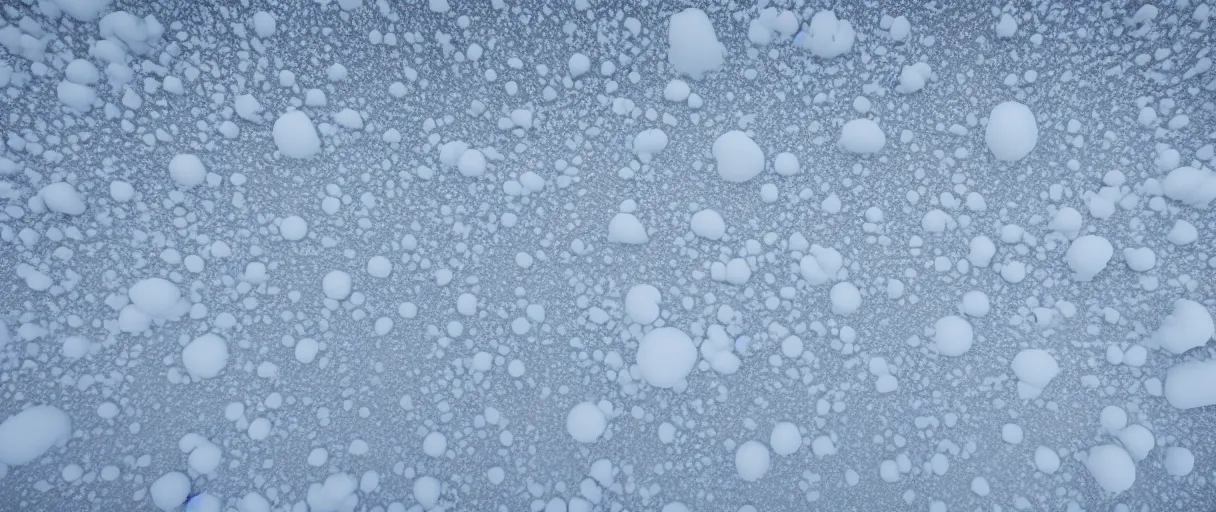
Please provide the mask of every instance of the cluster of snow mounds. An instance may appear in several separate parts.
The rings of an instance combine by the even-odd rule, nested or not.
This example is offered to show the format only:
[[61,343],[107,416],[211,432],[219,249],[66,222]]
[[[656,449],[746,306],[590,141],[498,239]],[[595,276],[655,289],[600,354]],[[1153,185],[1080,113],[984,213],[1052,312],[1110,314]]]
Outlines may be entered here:
[[154,322],[178,319],[188,311],[189,305],[178,286],[165,278],[153,277],[140,280],[132,285],[127,292],[130,303],[119,311],[118,325],[125,332],[137,333],[146,331]]
[[760,10],[759,16],[749,23],[747,32],[748,38],[752,43],[761,46],[770,44],[779,39],[786,40],[794,35],[798,31],[799,21],[797,17],[791,10],[779,10],[770,6]]
[[1211,314],[1206,307],[1199,303],[1188,299],[1177,299],[1173,305],[1173,311],[1162,320],[1161,324],[1153,335],[1153,339],[1163,348],[1175,354],[1181,354],[1195,348],[1205,346],[1216,334],[1216,325]]
[[849,21],[838,19],[833,10],[817,11],[812,17],[808,25],[795,39],[795,44],[807,49],[815,56],[826,59],[836,58],[847,53],[852,49],[857,34]]
[[1170,171],[1165,177],[1161,185],[1165,196],[1189,206],[1206,210],[1216,199],[1216,172],[1206,169],[1198,169],[1193,167],[1183,166]]
[[625,308],[628,315],[634,322],[645,325],[653,324],[659,317],[660,313],[661,292],[653,286],[648,284],[637,284],[630,289],[625,297]]
[[832,510],[1213,510],[1216,451],[1216,160],[1212,31],[1216,10],[1212,1],[1002,3],[937,2],[934,9],[903,2],[654,2],[454,0],[246,2],[11,0],[0,9],[0,111],[0,401],[0,509],[200,512],[689,511]]

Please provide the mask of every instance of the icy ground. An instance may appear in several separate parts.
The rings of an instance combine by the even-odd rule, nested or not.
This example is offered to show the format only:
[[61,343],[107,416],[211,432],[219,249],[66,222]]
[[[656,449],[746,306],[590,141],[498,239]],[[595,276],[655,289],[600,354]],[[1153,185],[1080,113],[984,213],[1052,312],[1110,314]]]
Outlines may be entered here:
[[1152,510],[1216,511],[1216,170],[1215,15],[1211,4],[1060,1],[992,8],[974,2],[782,2],[687,6],[666,2],[451,0],[226,1],[8,0],[0,8],[0,269],[0,510],[392,511]]

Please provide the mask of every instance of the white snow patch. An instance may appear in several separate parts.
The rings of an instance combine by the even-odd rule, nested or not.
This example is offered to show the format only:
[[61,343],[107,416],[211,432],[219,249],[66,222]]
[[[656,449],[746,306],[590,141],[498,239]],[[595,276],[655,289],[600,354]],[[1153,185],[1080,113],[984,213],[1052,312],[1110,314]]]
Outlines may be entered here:
[[633,141],[633,151],[642,162],[649,162],[653,156],[667,147],[668,143],[668,137],[662,129],[652,128],[641,131],[637,134]]
[[636,284],[628,291],[625,298],[625,311],[633,321],[643,325],[649,325],[659,318],[660,312],[661,292],[655,287],[648,284]]
[[840,137],[837,145],[847,152],[859,154],[871,154],[876,153],[884,147],[886,142],[886,135],[875,121],[868,119],[862,118],[848,121],[842,128]]
[[158,508],[165,511],[175,510],[183,504],[189,495],[191,488],[190,478],[182,472],[173,471],[165,474],[158,478],[151,484],[149,493],[154,505]]
[[746,182],[763,172],[765,156],[758,144],[742,131],[733,130],[720,135],[713,144],[711,153],[714,157],[719,176],[726,181],[736,183]]
[[183,362],[189,374],[196,379],[207,379],[217,377],[227,364],[229,357],[226,339],[214,334],[205,334],[195,338],[184,347],[181,354]]
[[850,282],[839,282],[832,287],[829,293],[833,313],[838,315],[847,316],[857,311],[861,307],[862,299],[859,289]]
[[735,466],[739,477],[745,481],[752,482],[759,480],[768,472],[771,466],[771,457],[768,447],[758,441],[751,440],[743,443],[737,448],[735,456]]
[[83,198],[74,186],[66,182],[57,182],[46,185],[39,190],[38,196],[46,207],[52,212],[74,216],[83,214],[87,208]]
[[783,421],[774,425],[770,435],[770,445],[775,453],[782,456],[790,455],[794,453],[801,447],[803,440],[802,436],[796,424],[787,421]]
[[1168,370],[1164,387],[1164,394],[1168,402],[1173,406],[1179,409],[1188,409],[1216,405],[1216,359],[1206,361],[1193,361],[1176,364]]
[[668,60],[677,71],[688,75],[695,79],[701,79],[706,72],[715,70],[721,67],[724,61],[725,47],[718,41],[711,21],[703,10],[695,8],[689,8],[670,16],[668,27]]
[[604,414],[597,405],[591,402],[582,402],[573,406],[566,416],[566,428],[571,437],[581,443],[592,443],[598,440],[606,430],[607,422]]
[[321,142],[313,122],[305,113],[298,111],[293,111],[282,114],[276,121],[272,130],[274,142],[280,153],[289,158],[302,159],[309,158],[319,153],[321,149]]
[[1065,259],[1073,274],[1075,280],[1083,282],[1090,281],[1107,266],[1114,253],[1113,246],[1106,238],[1094,235],[1085,235],[1073,241],[1067,251]]
[[832,10],[823,10],[817,12],[813,15],[808,27],[795,38],[794,44],[810,50],[817,57],[831,59],[849,52],[853,46],[856,35],[851,22],[844,20],[839,20]]
[[725,235],[726,227],[725,221],[719,213],[711,209],[703,209],[693,214],[691,218],[690,226],[693,233],[697,236],[711,240],[719,240]]
[[203,163],[195,154],[183,153],[173,157],[170,162],[168,168],[170,176],[177,185],[186,188],[193,187],[203,183],[206,178],[206,169]]
[[823,247],[817,244],[813,244],[806,255],[801,258],[799,262],[800,275],[811,285],[821,285],[840,278],[843,265],[843,257],[836,249]]
[[672,327],[661,327],[648,332],[639,343],[636,359],[641,377],[650,385],[661,388],[672,388],[683,382],[695,365],[697,358],[697,350],[689,336],[679,329]]
[[971,349],[974,337],[973,328],[967,320],[959,316],[951,315],[937,320],[934,327],[934,340],[938,353],[946,356],[955,357],[961,356]]
[[1054,357],[1046,351],[1041,349],[1026,349],[1019,352],[1012,361],[1011,367],[1019,381],[1017,387],[1019,397],[1023,399],[1030,399],[1038,397],[1050,382],[1060,373],[1060,368]]
[[1216,199],[1216,172],[1209,170],[1186,166],[1176,168],[1165,177],[1161,184],[1161,189],[1166,197],[1192,207],[1206,210]]
[[1216,333],[1216,325],[1210,312],[1200,303],[1187,299],[1179,299],[1174,302],[1172,312],[1164,318],[1161,325],[1153,335],[1153,339],[1163,348],[1175,354],[1181,354],[1189,350],[1205,345]]
[[1106,444],[1093,447],[1089,451],[1084,462],[1097,484],[1109,493],[1120,493],[1131,488],[1136,478],[1136,470],[1134,461],[1125,449],[1115,444]]
[[346,299],[351,294],[352,284],[352,280],[350,275],[346,272],[338,270],[333,270],[325,275],[322,282],[322,288],[325,296],[331,299],[339,301]]
[[1006,101],[995,106],[990,113],[985,133],[985,140],[989,150],[998,161],[1017,161],[1029,155],[1036,145],[1039,133],[1035,116],[1026,105],[1015,101]]
[[634,215],[630,213],[618,213],[611,220],[608,227],[608,241],[613,242],[627,244],[645,244],[649,239],[645,229],[640,220]]
[[65,412],[55,406],[45,405],[37,405],[13,414],[0,423],[0,464],[12,466],[28,464],[40,458],[53,447],[65,445],[72,436],[71,419]]

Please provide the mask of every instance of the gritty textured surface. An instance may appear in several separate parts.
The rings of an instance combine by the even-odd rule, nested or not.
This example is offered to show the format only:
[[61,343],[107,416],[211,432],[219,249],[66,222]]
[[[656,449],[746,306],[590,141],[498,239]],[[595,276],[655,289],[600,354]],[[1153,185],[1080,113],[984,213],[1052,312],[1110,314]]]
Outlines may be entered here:
[[[1164,177],[1160,153],[1173,147],[1195,168],[1215,126],[1211,71],[1183,77],[1213,46],[1212,22],[1193,19],[1194,7],[1163,7],[1142,35],[1129,7],[1075,4],[1012,11],[1020,26],[1012,38],[997,38],[998,11],[883,3],[883,12],[848,4],[835,10],[859,32],[851,52],[825,61],[783,39],[758,47],[746,37],[755,6],[703,6],[727,52],[724,66],[697,81],[677,74],[667,60],[667,22],[675,6],[566,5],[454,1],[451,13],[432,13],[425,3],[369,2],[353,10],[303,1],[264,8],[278,19],[275,35],[254,41],[251,9],[238,4],[118,2],[110,8],[156,17],[167,29],[147,55],[127,55],[134,79],[116,86],[103,69],[97,96],[114,107],[74,113],[55,96],[64,66],[100,37],[96,22],[52,21],[22,2],[4,7],[8,27],[29,15],[49,37],[43,77],[11,51],[0,60],[14,72],[4,89],[3,155],[21,168],[1,177],[0,262],[33,267],[57,284],[40,292],[12,270],[0,282],[0,315],[10,341],[0,347],[0,418],[34,404],[54,404],[72,416],[73,439],[31,464],[0,468],[0,509],[149,509],[149,484],[168,471],[188,471],[195,492],[209,492],[233,509],[248,491],[263,494],[279,511],[307,501],[308,487],[335,473],[380,475],[376,489],[357,491],[359,510],[417,505],[413,482],[426,474],[444,483],[439,506],[449,510],[538,510],[586,496],[591,462],[608,458],[615,475],[596,505],[603,510],[655,510],[678,500],[693,510],[794,510],[926,510],[937,500],[956,511],[992,507],[1107,510],[1117,503],[1158,510],[1205,510],[1216,506],[1212,408],[1177,410],[1145,385],[1179,361],[1212,359],[1212,343],[1178,356],[1155,348],[1150,336],[1180,297],[1214,308],[1214,211],[1179,205],[1153,210],[1144,181]],[[700,345],[711,324],[725,325],[742,365],[733,375],[715,372],[704,359],[675,390],[648,386],[631,367],[642,335],[655,326],[677,326]],[[1157,447],[1137,467],[1130,491],[1104,494],[1083,464],[1086,449],[1118,441],[1099,424],[1100,410],[1112,404],[1152,431]],[[136,334],[116,324],[130,285],[154,275],[174,282],[195,310]],[[1020,162],[996,162],[984,144],[984,121],[993,106],[1010,99],[1029,106],[1038,120],[1038,146]],[[844,279],[860,289],[863,304],[849,316],[833,314],[828,285],[805,282],[789,238],[796,233],[844,255]],[[1100,234],[1114,246],[1115,258],[1090,282],[1076,282],[1064,258],[1070,239],[1047,225],[1063,205],[1082,212],[1082,234]],[[764,173],[743,184],[720,180],[709,149],[719,134],[745,129],[770,160]],[[752,483],[735,470],[735,447],[753,439],[768,445],[774,424],[797,424],[805,443]],[[974,318],[975,344],[961,357],[942,357],[932,348],[934,322],[960,312],[964,292],[986,292],[992,311]],[[302,161],[277,154],[271,130],[276,117],[295,107],[322,127],[322,154]],[[1020,400],[1010,362],[1024,348],[1045,348],[1060,362],[1061,372],[1036,400]],[[190,382],[181,357],[187,342],[210,331],[227,339],[229,358],[219,377]],[[31,211],[27,199],[45,184],[72,182],[89,207],[79,217]],[[860,116],[874,119],[887,134],[884,149],[864,158],[836,147],[841,125]],[[570,408],[584,401],[610,403],[607,430],[593,443],[578,443],[565,428]],[[439,162],[440,146],[452,140],[494,150],[485,175],[472,179]],[[661,318],[649,327],[631,321],[622,303],[631,286],[646,283],[661,291]],[[210,476],[190,470],[178,440],[194,432],[222,448],[223,460]],[[650,240],[640,246],[609,243],[607,225],[629,199]],[[167,163],[180,153],[196,153],[215,178],[187,191],[170,179]],[[1112,169],[1127,177],[1114,197],[1140,196],[1096,219],[1089,205]],[[706,207],[721,213],[728,231],[719,242],[693,236],[689,218]],[[635,135],[660,127],[671,142],[643,165],[630,150]],[[895,92],[903,66],[930,63],[934,79],[914,94]],[[743,257],[752,275],[741,286],[712,279],[712,263]],[[1170,445],[1191,449],[1196,467],[1187,477],[1167,476],[1162,460]],[[333,269],[351,274],[353,295],[340,302],[325,298],[321,280]],[[966,266],[969,241],[983,234],[997,243],[992,267]],[[664,86],[679,77],[705,102],[699,109],[663,99]],[[1108,346],[1126,350],[1139,342],[1151,347],[1143,366],[1110,363]],[[895,43],[880,26],[879,15],[907,16],[913,27],[907,42]],[[545,178],[543,192],[508,195],[503,186],[528,170]],[[1134,273],[1121,256],[1128,247],[1153,248],[1156,268]],[[93,342],[91,354],[72,362],[61,355],[62,340],[75,334]],[[1050,476],[1034,469],[1038,445],[1061,451],[1061,469]],[[1165,237],[1178,218],[1198,228],[1198,241],[1178,247]],[[252,93],[263,109],[255,123],[234,114],[234,97]],[[887,394],[876,391],[873,357],[882,357],[899,385]],[[779,177],[770,162],[782,150],[798,156],[801,173]],[[304,240],[284,240],[277,227],[294,214],[309,224]],[[921,219],[934,208],[950,214],[945,233],[926,233]],[[292,346],[305,337],[321,342],[315,362],[299,363]],[[361,113],[365,129],[338,128],[332,116],[346,107]],[[591,57],[591,71],[572,80],[566,64],[576,51]],[[434,430],[447,437],[444,455],[426,456],[422,441]],[[515,108],[531,111],[532,128],[500,128]],[[136,197],[120,204],[109,193],[114,179],[131,183]],[[168,75],[183,79],[182,95],[144,85]],[[1026,265],[1026,279],[1010,284],[998,270],[1014,261]],[[883,461],[908,462],[895,483],[879,478]],[[197,273],[165,256],[168,250],[206,260]],[[782,341],[796,333],[806,348],[797,358],[782,355]],[[260,285],[243,278],[250,262],[264,263],[269,277]],[[267,439],[252,440],[247,427],[259,417],[273,424]],[[387,278],[368,274],[374,255],[392,262]],[[1020,445],[1001,440],[1006,422],[1026,432]],[[816,457],[810,442],[830,437],[836,453]],[[325,91],[327,106],[302,105],[309,88]],[[1136,120],[1145,103],[1163,118],[1149,127]],[[939,452],[949,459],[949,471],[935,475],[929,461]],[[458,296],[476,296],[474,315],[457,312]],[[397,46],[371,42],[371,30],[396,34]],[[1026,230],[1013,244],[999,240],[1009,223]],[[123,106],[124,86],[143,97],[138,109]],[[982,195],[986,209],[960,205],[972,191]],[[315,447],[329,454],[319,468],[306,462]],[[341,82],[325,77],[336,62],[349,72]],[[780,191],[774,203],[760,199],[765,182]],[[240,128],[231,140],[217,129],[227,119]],[[489,370],[471,370],[480,352],[493,360]],[[279,86],[281,69],[295,73],[296,86]],[[873,103],[868,115],[853,109],[857,95]],[[81,466],[84,478],[64,481],[69,464]],[[476,62],[463,57],[473,42],[484,50]],[[384,336],[373,327],[381,317],[394,321]],[[985,478],[991,493],[974,493],[976,476]],[[103,403],[118,405],[113,419],[98,414]],[[418,308],[412,319],[398,314],[405,301]],[[791,8],[805,24],[816,8]],[[498,485],[486,477],[495,466],[506,471]],[[388,128],[401,132],[398,144],[381,139]],[[340,201],[334,214],[321,209],[326,197]],[[1166,126],[1179,113],[1190,119],[1184,127]],[[31,244],[17,234],[27,229],[41,236]],[[892,299],[892,279],[907,289]],[[217,240],[232,254],[216,257]]]

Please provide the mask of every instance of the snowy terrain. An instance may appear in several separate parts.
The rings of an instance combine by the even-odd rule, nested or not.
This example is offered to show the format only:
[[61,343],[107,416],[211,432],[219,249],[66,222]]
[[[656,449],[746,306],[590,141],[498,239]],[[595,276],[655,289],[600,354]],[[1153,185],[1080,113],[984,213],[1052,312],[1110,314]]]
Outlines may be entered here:
[[507,511],[1040,510],[1216,510],[1216,71],[1216,7],[1196,0],[1142,3],[1068,1],[993,8],[970,2],[774,2],[685,5],[668,2],[449,0],[223,1],[9,0],[0,7],[0,263],[0,510],[183,510],[193,512]]

